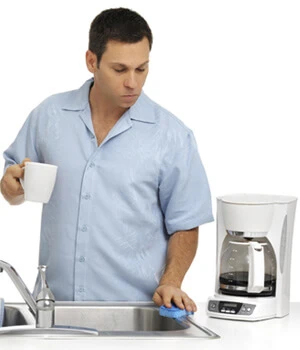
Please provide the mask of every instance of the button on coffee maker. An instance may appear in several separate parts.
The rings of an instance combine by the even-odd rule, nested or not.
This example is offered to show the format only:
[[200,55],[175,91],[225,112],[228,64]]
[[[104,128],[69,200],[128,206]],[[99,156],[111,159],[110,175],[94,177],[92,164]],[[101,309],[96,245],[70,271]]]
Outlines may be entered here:
[[207,311],[209,316],[222,318],[246,320],[252,321],[284,316],[289,313],[290,274],[292,239],[297,198],[288,196],[249,194],[235,194],[217,198],[217,263],[215,296],[209,299]]

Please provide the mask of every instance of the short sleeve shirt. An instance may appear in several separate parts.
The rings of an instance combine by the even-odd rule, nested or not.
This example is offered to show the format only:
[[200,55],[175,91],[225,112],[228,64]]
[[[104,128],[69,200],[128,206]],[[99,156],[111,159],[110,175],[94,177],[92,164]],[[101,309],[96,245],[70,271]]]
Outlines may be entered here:
[[40,242],[39,264],[47,265],[47,281],[57,300],[77,300],[144,301],[151,300],[165,267],[168,241],[169,237],[177,231],[188,230],[213,220],[210,191],[207,177],[200,158],[192,131],[171,113],[153,101],[143,92],[135,103],[120,118],[99,146],[93,128],[89,100],[89,91],[94,79],[90,79],[79,89],[50,96],[31,112],[13,143],[4,153],[5,167],[21,162],[27,156],[33,161],[57,165],[58,169],[56,182],[50,201],[43,205]]

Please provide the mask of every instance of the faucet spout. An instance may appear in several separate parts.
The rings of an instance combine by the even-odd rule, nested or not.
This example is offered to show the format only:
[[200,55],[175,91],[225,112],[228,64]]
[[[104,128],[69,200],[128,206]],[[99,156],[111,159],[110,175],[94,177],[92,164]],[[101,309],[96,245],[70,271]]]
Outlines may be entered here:
[[31,293],[17,272],[10,264],[4,261],[0,260],[0,271],[1,273],[4,269],[12,281],[13,282],[27,304],[31,313],[36,317],[36,309],[37,311],[36,303]]

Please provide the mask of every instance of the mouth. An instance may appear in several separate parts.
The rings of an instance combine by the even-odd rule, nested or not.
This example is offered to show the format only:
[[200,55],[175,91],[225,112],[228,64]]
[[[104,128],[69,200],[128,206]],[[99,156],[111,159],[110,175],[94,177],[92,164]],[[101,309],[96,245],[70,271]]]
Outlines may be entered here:
[[121,98],[126,101],[128,102],[133,101],[137,98],[138,95],[136,94],[132,94],[134,95],[122,95]]

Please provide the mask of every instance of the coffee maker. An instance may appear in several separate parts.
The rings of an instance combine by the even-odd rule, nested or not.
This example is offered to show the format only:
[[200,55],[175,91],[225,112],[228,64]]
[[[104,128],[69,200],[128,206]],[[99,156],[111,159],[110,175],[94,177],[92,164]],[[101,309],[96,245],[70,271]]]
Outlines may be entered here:
[[241,320],[253,321],[286,316],[289,312],[290,290],[290,276],[292,241],[294,221],[296,208],[297,198],[289,196],[254,194],[233,194],[217,198],[217,258],[215,292],[214,296],[208,299],[207,314],[212,317]]

